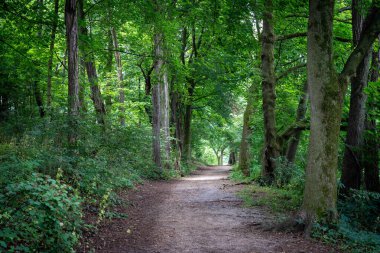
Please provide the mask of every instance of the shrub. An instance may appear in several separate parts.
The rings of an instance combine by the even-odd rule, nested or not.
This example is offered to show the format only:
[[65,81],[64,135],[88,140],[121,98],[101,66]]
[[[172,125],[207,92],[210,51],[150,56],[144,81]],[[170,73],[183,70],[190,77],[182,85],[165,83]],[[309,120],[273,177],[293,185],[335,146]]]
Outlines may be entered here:
[[0,251],[15,252],[73,252],[79,237],[81,222],[81,217],[80,200],[70,187],[46,176],[34,173],[29,180],[8,185],[0,194]]

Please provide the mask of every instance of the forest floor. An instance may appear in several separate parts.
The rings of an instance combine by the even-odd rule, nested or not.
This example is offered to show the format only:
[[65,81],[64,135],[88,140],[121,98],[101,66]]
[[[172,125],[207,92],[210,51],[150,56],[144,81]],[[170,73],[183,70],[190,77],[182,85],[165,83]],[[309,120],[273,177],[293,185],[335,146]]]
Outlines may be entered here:
[[228,179],[230,166],[201,167],[191,175],[178,180],[166,181],[148,181],[134,189],[119,193],[120,197],[129,203],[124,206],[115,207],[113,212],[128,214],[128,219],[114,218],[103,222],[96,234],[86,233],[79,252],[147,252],[156,253],[210,252],[227,253],[240,252],[244,253],[297,252],[314,252],[319,253],[336,252],[335,250],[318,242],[304,239],[300,234],[267,231],[263,231],[261,224],[275,223],[275,218],[262,207],[244,208],[243,203],[235,194],[245,186],[235,184]]

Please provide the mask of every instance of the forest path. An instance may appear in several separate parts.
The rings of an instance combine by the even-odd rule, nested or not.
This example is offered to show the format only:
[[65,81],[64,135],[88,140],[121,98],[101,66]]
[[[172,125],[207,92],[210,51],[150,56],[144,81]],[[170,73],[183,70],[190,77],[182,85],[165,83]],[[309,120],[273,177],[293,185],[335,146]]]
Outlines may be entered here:
[[146,182],[135,190],[120,195],[129,201],[129,206],[115,210],[119,212],[125,212],[129,215],[128,219],[114,219],[106,222],[95,236],[85,238],[85,242],[82,247],[82,252],[90,252],[91,247],[96,252],[154,252],[171,253],[194,252],[223,252],[227,253],[240,252],[244,253],[295,252],[333,252],[332,249],[315,242],[304,239],[298,235],[262,231],[255,225],[271,221],[272,219],[263,208],[244,208],[240,199],[236,197],[236,192],[242,189],[242,185],[236,185],[228,180],[230,167],[226,166],[202,167],[189,176],[179,180]]

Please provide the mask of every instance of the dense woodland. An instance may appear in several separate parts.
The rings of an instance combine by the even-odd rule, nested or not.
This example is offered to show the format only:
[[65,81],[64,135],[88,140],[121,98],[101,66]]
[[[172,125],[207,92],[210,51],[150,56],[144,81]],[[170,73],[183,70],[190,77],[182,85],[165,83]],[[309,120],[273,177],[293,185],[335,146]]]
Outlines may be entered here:
[[72,252],[77,246],[82,231],[89,228],[81,217],[91,210],[97,210],[97,224],[108,217],[107,207],[118,203],[117,191],[150,179],[169,179],[189,173],[199,163],[233,165],[232,178],[288,193],[298,211],[286,220],[286,226],[329,243],[342,243],[349,252],[380,252],[380,187],[379,182],[380,72],[380,2],[376,0],[315,0],[305,1],[283,0],[129,0],[2,0],[1,4],[0,37],[0,252]]

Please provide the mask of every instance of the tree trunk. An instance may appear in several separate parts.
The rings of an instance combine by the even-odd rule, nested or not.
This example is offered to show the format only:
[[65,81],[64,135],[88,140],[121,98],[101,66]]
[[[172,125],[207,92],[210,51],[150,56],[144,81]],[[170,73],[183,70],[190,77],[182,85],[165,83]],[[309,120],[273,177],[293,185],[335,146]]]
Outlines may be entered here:
[[334,70],[332,36],[334,0],[310,0],[309,13],[307,66],[311,108],[311,124],[308,157],[306,171],[304,197],[301,214],[306,223],[307,232],[310,232],[311,225],[315,218],[323,218],[328,222],[334,221],[337,215],[336,206],[337,191],[336,178],[338,151],[338,145],[343,98],[350,78],[355,75],[356,70],[379,33],[380,21],[378,17],[380,10],[374,6],[367,21],[358,45],[351,54],[338,78]]
[[106,95],[105,98],[106,112],[110,114],[111,113],[112,103],[113,103],[111,94],[110,94],[112,90],[112,83],[110,79],[111,79],[113,66],[113,42],[111,30],[108,30],[107,34],[108,40],[108,48],[106,64],[105,68],[107,75],[106,92],[105,90]]
[[115,59],[117,66],[118,79],[119,95],[119,101],[120,105],[119,109],[120,111],[120,115],[119,117],[121,126],[125,126],[125,96],[123,79],[122,66],[121,57],[118,44],[117,35],[114,27],[112,27],[111,30],[113,42],[113,44],[115,52]]
[[250,123],[253,112],[253,105],[254,101],[253,100],[254,86],[253,83],[249,89],[247,103],[244,113],[243,120],[243,125],[242,136],[240,145],[239,168],[244,175],[248,177],[250,175],[251,157],[251,153],[250,149],[251,143],[250,141],[252,133],[252,128],[250,127]]
[[[45,111],[42,98],[40,88],[39,90],[39,85],[38,81],[34,81],[33,84],[34,96],[39,112],[40,117],[43,118],[45,115]],[[39,76],[39,74],[36,75]],[[39,72],[38,70],[37,72]]]
[[[370,50],[368,50],[363,60],[358,67],[356,72],[356,76],[352,78],[351,85],[350,108],[349,113],[347,134],[346,141],[346,146],[344,154],[342,170],[342,182],[345,187],[343,192],[348,193],[349,188],[360,189],[362,170],[362,151],[365,117],[365,107],[367,96],[364,92],[365,86],[367,88],[370,62]],[[360,13],[360,6],[362,6],[362,0],[352,0],[352,16],[353,24],[352,28],[354,45],[356,46],[359,41],[361,33],[363,28],[364,18]]]
[[[34,76],[35,80],[32,84],[34,97],[38,108],[40,117],[43,118],[45,115],[45,111],[43,103],[43,99],[41,93],[39,81],[40,77],[41,74],[39,69],[36,69]],[[42,24],[42,16],[43,4],[43,0],[38,0],[38,11],[37,13],[39,22],[37,35],[41,40],[42,38],[42,33],[43,29]]]
[[337,191],[336,178],[336,174],[338,151],[338,146],[339,128],[342,106],[342,96],[337,81],[337,77],[332,56],[332,50],[333,32],[332,34],[334,0],[311,0],[309,10],[307,65],[311,108],[311,125],[308,156],[306,171],[306,178],[303,204],[302,208],[306,216],[306,223],[308,230],[316,217],[326,217],[327,221],[335,220],[337,215],[336,206]]
[[158,83],[153,85],[152,90],[152,124],[153,138],[152,142],[153,152],[153,160],[156,166],[159,170],[160,172],[162,171],[161,156],[161,152],[160,148],[161,144],[160,139],[160,129],[161,111],[160,104],[161,106],[160,99],[160,91],[161,87]]
[[223,166],[224,151],[224,148],[222,148],[220,152],[220,161],[219,165]]
[[[379,171],[379,157],[378,153],[379,145],[378,141],[379,139],[378,133],[377,131],[376,120],[373,115],[371,115],[372,110],[374,110],[376,106],[375,102],[370,101],[368,104],[367,111],[365,126],[366,130],[366,135],[364,141],[364,155],[362,164],[364,168],[364,180],[367,191],[380,192]],[[372,52],[372,62],[370,82],[376,82],[379,80],[380,62],[380,50]],[[380,89],[379,87],[377,87],[378,91]]]
[[229,155],[228,165],[229,164],[230,165],[235,165],[236,163],[236,155],[235,151],[231,151]]
[[71,147],[75,146],[77,142],[78,123],[77,120],[79,113],[79,95],[78,72],[78,24],[76,6],[77,3],[76,0],[66,0],[65,5],[65,15],[66,37],[68,57],[68,126],[69,124],[68,133],[68,140]]
[[[294,163],[296,154],[298,147],[302,131],[301,129],[297,129],[289,142],[286,153],[286,158],[288,162],[293,163]],[[298,108],[297,109],[296,122],[298,122],[304,119],[306,114],[307,108],[308,87],[308,85],[306,81],[303,88],[303,91],[299,100]]]
[[274,179],[274,173],[276,165],[276,160],[279,156],[279,147],[277,141],[275,113],[275,102],[276,98],[275,91],[275,86],[276,78],[274,70],[274,45],[275,37],[273,29],[273,4],[271,0],[267,0],[265,10],[263,17],[262,46],[262,53],[261,57],[262,61],[262,89],[263,101],[264,123],[264,146],[262,164],[262,174],[264,179],[267,183],[271,183]]
[[184,128],[183,133],[183,159],[185,162],[189,162],[191,159],[191,128],[192,112],[192,108],[191,104],[186,104],[185,107],[184,121],[183,128]]
[[168,168],[170,167],[170,128],[169,105],[169,86],[167,72],[164,60],[164,39],[162,33],[156,33],[154,38],[155,46],[155,57],[156,63],[154,68],[158,83],[160,86],[160,103],[161,103],[160,107],[161,111],[160,128],[162,132],[163,136],[163,140],[165,149],[165,167]]
[[54,0],[54,16],[53,20],[51,33],[50,38],[49,54],[48,67],[47,88],[47,106],[49,111],[51,107],[52,97],[52,90],[51,92],[52,86],[51,82],[52,76],[52,72],[53,56],[54,52],[55,40],[58,22],[59,8],[59,0]]
[[[106,112],[104,103],[102,98],[100,89],[98,83],[98,78],[93,54],[87,50],[88,45],[81,43],[84,62],[91,90],[91,97],[97,114],[98,122],[104,125],[105,123],[105,116]],[[88,31],[86,26],[84,8],[83,3],[84,5],[84,0],[78,0],[79,13],[82,24],[80,28],[80,32],[83,37],[88,37]]]

